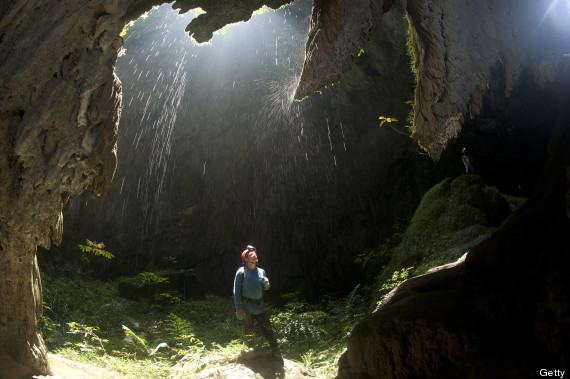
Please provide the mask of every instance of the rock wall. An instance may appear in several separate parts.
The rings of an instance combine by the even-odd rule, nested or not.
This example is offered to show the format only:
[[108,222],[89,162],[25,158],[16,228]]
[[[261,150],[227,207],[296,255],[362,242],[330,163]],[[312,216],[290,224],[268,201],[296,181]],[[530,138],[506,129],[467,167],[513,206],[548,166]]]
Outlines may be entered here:
[[498,65],[505,71],[504,100],[508,105],[510,92],[517,86],[522,71],[532,72],[534,80],[541,85],[551,83],[549,94],[555,96],[558,110],[549,150],[551,158],[533,195],[524,207],[492,236],[474,248],[459,261],[408,281],[394,290],[375,312],[356,327],[349,338],[347,350],[340,359],[338,378],[417,377],[487,377],[492,376],[529,377],[538,375],[540,369],[547,367],[566,367],[570,357],[568,347],[568,293],[570,282],[560,271],[569,264],[568,251],[570,226],[567,210],[570,122],[568,116],[570,77],[570,63],[567,58],[568,38],[568,10],[561,3],[541,2],[519,2],[512,4],[498,2],[449,4],[428,2],[408,2],[408,14],[414,30],[419,58],[414,135],[433,157],[438,157],[448,140],[456,136],[466,118],[480,112],[493,67]]
[[45,373],[48,367],[42,340],[36,331],[36,318],[41,315],[41,286],[35,255],[37,246],[49,247],[52,242],[59,243],[62,231],[62,208],[72,194],[82,192],[91,184],[93,195],[103,195],[112,178],[116,165],[115,146],[121,99],[121,87],[113,72],[113,63],[121,43],[118,35],[122,27],[117,21],[126,10],[117,2],[63,1],[56,3],[15,1],[0,8],[0,73],[0,151],[0,259],[2,308],[0,312],[0,357],[3,374],[11,377],[27,373]]
[[[492,71],[497,65],[505,71],[505,96],[509,95],[518,82],[522,72],[528,69],[533,72],[536,81],[542,85],[555,80],[557,69],[567,53],[568,34],[567,10],[564,4],[546,1],[509,3],[497,1],[472,2],[451,0],[439,2],[406,1],[405,5],[416,58],[417,83],[415,95],[414,128],[413,136],[434,159],[439,159],[447,143],[458,136],[466,119],[477,115],[482,105],[482,98],[490,84]],[[348,1],[320,2],[316,0],[306,47],[306,58],[296,96],[299,100],[328,85],[333,84],[349,69],[359,51],[381,24],[383,15],[391,9],[394,1],[362,0],[362,7],[353,7],[353,3]]]
[[[479,114],[483,95],[490,84],[492,68],[499,65],[505,72],[505,95],[509,96],[519,79],[521,72],[526,69],[532,70],[538,83],[552,82],[558,65],[564,60],[565,42],[563,22],[565,8],[560,3],[557,10],[549,9],[550,2],[518,2],[514,4],[493,1],[476,3],[454,1],[433,3],[410,1],[407,7],[408,15],[414,35],[418,57],[418,83],[415,94],[416,104],[413,138],[419,140],[433,158],[438,158],[449,140],[457,137],[465,119]],[[549,39],[553,43],[542,43]]]

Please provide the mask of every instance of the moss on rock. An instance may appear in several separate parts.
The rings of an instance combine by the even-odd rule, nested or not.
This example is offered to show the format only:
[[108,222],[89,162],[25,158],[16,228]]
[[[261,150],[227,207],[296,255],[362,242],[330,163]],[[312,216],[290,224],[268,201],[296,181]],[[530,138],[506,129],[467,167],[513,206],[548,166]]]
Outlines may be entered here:
[[454,178],[447,178],[433,187],[425,194],[410,223],[399,246],[395,249],[388,270],[412,266],[416,267],[415,274],[423,273],[430,268],[456,260],[471,248],[489,236],[512,212],[511,207],[512,201],[508,201],[496,188],[484,184],[480,177],[475,175],[464,175]]

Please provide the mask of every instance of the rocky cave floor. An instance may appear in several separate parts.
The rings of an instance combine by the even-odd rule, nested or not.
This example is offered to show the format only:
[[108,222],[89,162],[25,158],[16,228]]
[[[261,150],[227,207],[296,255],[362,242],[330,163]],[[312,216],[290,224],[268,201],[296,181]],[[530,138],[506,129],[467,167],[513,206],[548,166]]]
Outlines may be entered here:
[[[283,378],[312,378],[316,376],[314,372],[297,362],[285,358],[282,366],[262,351],[255,353],[244,352],[233,360],[210,355],[206,357],[197,358],[190,356],[185,357],[176,365],[172,367],[168,375],[169,378],[217,378],[221,379],[228,378],[258,379]],[[105,369],[93,364],[76,361],[54,354],[48,354],[52,375],[34,376],[34,378],[43,379],[51,378],[58,379],[79,379],[106,378],[132,378],[133,376],[127,373]]]

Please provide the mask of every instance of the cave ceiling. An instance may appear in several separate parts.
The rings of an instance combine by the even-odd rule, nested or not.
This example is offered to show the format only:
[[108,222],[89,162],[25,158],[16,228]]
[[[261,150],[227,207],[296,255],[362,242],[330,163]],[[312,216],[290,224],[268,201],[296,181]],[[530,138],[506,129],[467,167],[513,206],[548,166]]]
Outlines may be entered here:
[[[134,20],[153,7],[167,2],[154,0],[106,0],[97,2],[77,2],[71,7],[46,2],[37,7],[24,2],[5,3],[0,9],[1,69],[1,110],[4,136],[2,149],[9,153],[2,163],[2,200],[8,202],[21,198],[20,209],[28,209],[42,220],[39,224],[11,226],[14,230],[28,231],[36,245],[49,246],[49,240],[58,241],[61,208],[72,194],[82,192],[91,184],[93,195],[103,195],[112,179],[116,163],[115,145],[121,105],[121,86],[114,73],[114,64],[123,41],[119,35],[126,22]],[[405,4],[416,61],[417,81],[412,135],[433,159],[438,159],[448,142],[457,137],[466,119],[478,115],[483,97],[492,82],[492,69],[502,70],[505,78],[504,92],[508,96],[524,71],[530,71],[538,83],[544,85],[555,80],[557,69],[568,53],[570,31],[568,23],[557,20],[568,11],[563,2],[526,1],[513,4],[497,1],[482,3],[446,0],[436,3],[409,1]],[[381,23],[383,14],[390,11],[393,2],[378,0],[314,0],[311,21],[305,48],[305,61],[294,98],[301,99],[339,81]],[[182,12],[198,7],[206,10],[188,25],[186,31],[198,42],[208,40],[214,31],[228,24],[249,19],[255,10],[264,5],[274,9],[289,4],[290,0],[268,0],[234,1],[178,0],[172,6]],[[35,199],[43,204],[54,204],[53,209],[41,210],[19,194],[35,191],[43,194]],[[18,219],[8,210],[8,225]]]
[[[500,66],[506,78],[504,93],[508,96],[519,81],[521,72],[530,69],[541,84],[554,80],[554,72],[567,51],[568,35],[556,33],[561,39],[543,43],[547,35],[552,35],[552,25],[565,23],[557,19],[565,11],[563,2],[537,1],[512,4],[502,2],[478,3],[446,0],[436,3],[409,1],[405,3],[410,30],[410,50],[414,50],[414,63],[417,80],[412,138],[434,159],[439,159],[447,144],[458,136],[466,119],[476,116],[481,109],[483,97],[488,88],[492,70]],[[343,75],[350,70],[356,58],[379,28],[384,14],[392,8],[394,0],[314,0],[310,26],[307,35],[304,63],[294,98],[300,100],[340,81]],[[212,0],[178,0],[171,5],[181,13],[198,8],[205,11],[189,23],[185,31],[200,44],[209,41],[215,31],[229,24],[249,20],[255,11],[264,6],[274,9],[290,4],[293,0],[238,0],[223,2]],[[127,22],[152,6],[164,3],[156,1],[132,1],[124,18]],[[568,32],[568,25],[560,27]]]

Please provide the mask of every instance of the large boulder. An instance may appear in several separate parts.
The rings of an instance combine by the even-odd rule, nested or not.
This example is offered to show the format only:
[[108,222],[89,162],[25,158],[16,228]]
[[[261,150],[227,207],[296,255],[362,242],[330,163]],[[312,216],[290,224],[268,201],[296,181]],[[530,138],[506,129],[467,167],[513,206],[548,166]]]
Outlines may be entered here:
[[338,378],[371,378],[388,377],[397,378],[434,377],[532,377],[538,375],[539,369],[549,367],[566,367],[570,359],[568,318],[570,307],[568,294],[569,280],[563,271],[569,262],[567,247],[570,243],[570,222],[562,210],[564,186],[560,186],[556,199],[557,213],[541,209],[549,200],[526,212],[498,230],[492,237],[473,249],[458,262],[437,268],[421,276],[408,280],[391,292],[374,313],[357,325],[350,336],[346,351],[340,359]]
[[456,260],[472,247],[476,245],[486,238],[512,214],[511,207],[506,199],[496,188],[484,184],[479,176],[473,175],[463,175],[455,178],[447,178],[430,189],[424,196],[413,216],[399,246],[392,259],[391,265],[397,267],[417,267],[426,264],[433,266]]
[[536,377],[542,368],[564,368],[570,361],[570,295],[570,278],[565,271],[570,263],[570,219],[568,211],[570,175],[570,95],[567,90],[570,86],[570,64],[560,74],[560,114],[550,145],[551,159],[544,170],[534,196],[490,237],[473,248],[456,263],[440,267],[405,282],[391,292],[372,314],[355,327],[348,341],[347,348],[340,359],[338,378],[367,378],[390,377],[396,378],[435,377]]

